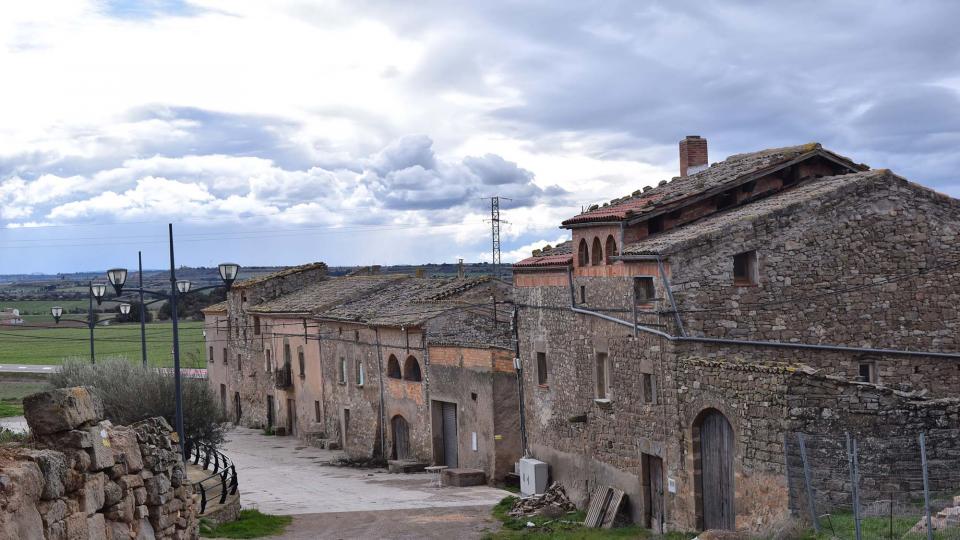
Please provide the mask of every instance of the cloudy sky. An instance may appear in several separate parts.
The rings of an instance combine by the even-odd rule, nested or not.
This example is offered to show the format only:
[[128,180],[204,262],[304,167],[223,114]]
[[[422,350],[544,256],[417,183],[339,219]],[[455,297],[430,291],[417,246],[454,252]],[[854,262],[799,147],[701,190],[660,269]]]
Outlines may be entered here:
[[36,2],[0,3],[0,273],[58,272],[134,265],[140,249],[149,268],[164,266],[166,222],[176,224],[178,264],[211,265],[228,258],[243,264],[293,264],[320,259],[331,264],[378,264],[489,260],[489,195],[503,195],[504,259],[516,260],[535,246],[565,237],[556,225],[586,205],[616,197],[677,174],[677,141],[689,133],[708,137],[712,162],[736,152],[814,141],[875,167],[885,167],[941,191],[960,197],[960,31],[960,2],[789,2],[768,8],[754,1],[500,1],[466,2],[185,0]]

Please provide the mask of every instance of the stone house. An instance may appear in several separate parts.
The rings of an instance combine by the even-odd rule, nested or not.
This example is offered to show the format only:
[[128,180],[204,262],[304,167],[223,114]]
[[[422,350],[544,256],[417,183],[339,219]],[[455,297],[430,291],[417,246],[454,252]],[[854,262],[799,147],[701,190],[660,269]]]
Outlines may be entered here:
[[[321,277],[287,294],[242,307],[252,329],[246,334],[247,343],[226,345],[226,364],[217,355],[215,327],[221,327],[229,306],[217,305],[205,310],[209,348],[213,351],[209,370],[210,384],[221,393],[225,407],[239,424],[271,429],[323,445],[340,447],[355,459],[384,458],[404,466],[436,464],[483,470],[491,480],[501,479],[519,458],[517,382],[506,308],[494,306],[491,296],[502,302],[509,297],[510,286],[487,278],[420,278],[374,274],[332,278]],[[240,371],[232,364],[234,349],[248,351],[240,354]]]
[[[590,209],[563,222],[573,239],[513,265],[529,454],[550,464],[550,474],[583,504],[595,485],[613,485],[627,492],[631,519],[657,530],[760,529],[776,525],[798,507],[785,475],[784,437],[795,432],[849,432],[884,436],[901,425],[946,429],[960,428],[954,404],[938,398],[955,396],[960,384],[960,353],[956,343],[959,261],[955,248],[960,221],[960,203],[884,170],[874,170],[813,144],[735,155],[709,166],[706,140],[692,135],[680,143],[681,176]],[[938,410],[917,418],[915,407]]]

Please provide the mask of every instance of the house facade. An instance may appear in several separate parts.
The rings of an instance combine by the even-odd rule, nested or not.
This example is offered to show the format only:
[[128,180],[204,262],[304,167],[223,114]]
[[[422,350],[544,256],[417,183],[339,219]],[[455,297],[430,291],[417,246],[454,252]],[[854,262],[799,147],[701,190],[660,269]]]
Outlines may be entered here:
[[519,311],[518,334],[530,455],[549,463],[551,474],[583,505],[595,485],[612,485],[627,492],[631,519],[657,530],[764,529],[796,513],[798,497],[785,472],[784,438],[794,433],[852,433],[882,437],[909,423],[914,428],[960,428],[952,400],[960,386],[960,356],[956,340],[959,261],[955,249],[960,222],[960,202],[917,185],[884,170],[873,170],[814,144],[736,155],[709,166],[706,139],[688,136],[680,145],[682,176],[588,210],[563,222],[573,239],[514,265],[515,300]]
[[521,455],[518,433],[519,402],[507,308],[502,305],[509,299],[510,286],[487,278],[426,278],[371,273],[338,278],[314,277],[297,289],[262,302],[251,303],[248,286],[246,303],[235,301],[240,292],[230,292],[227,303],[206,309],[208,348],[216,349],[209,340],[227,319],[248,321],[247,336],[234,330],[231,342],[225,346],[227,363],[219,363],[215,349],[209,372],[210,385],[220,393],[230,417],[239,424],[294,436],[327,447],[343,449],[349,457],[358,460],[381,459],[393,462],[401,469],[435,464],[483,470],[491,481],[502,479]]

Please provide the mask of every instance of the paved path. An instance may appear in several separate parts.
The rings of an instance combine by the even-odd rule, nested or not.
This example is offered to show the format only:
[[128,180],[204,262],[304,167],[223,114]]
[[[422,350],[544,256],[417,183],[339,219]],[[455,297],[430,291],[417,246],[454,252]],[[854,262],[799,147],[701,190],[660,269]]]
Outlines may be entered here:
[[9,364],[0,364],[0,373],[5,372],[14,372],[37,373],[47,374],[52,372],[59,366],[53,365],[31,365]]
[[430,515],[429,509],[475,506],[492,507],[509,492],[485,486],[461,488],[453,487],[437,488],[430,474],[390,474],[384,469],[360,469],[322,465],[340,457],[343,453],[310,447],[293,437],[263,436],[259,430],[237,428],[228,434],[228,441],[222,451],[237,465],[242,506],[255,507],[266,513],[285,515],[417,509],[417,515]]
[[453,539],[479,539],[487,532],[496,530],[500,525],[490,515],[490,506],[474,506],[424,509],[413,512],[408,510],[394,510],[363,512],[344,512],[297,515],[282,535],[277,537],[270,537],[278,540],[363,539],[401,539],[405,540],[428,539],[446,540]]
[[0,418],[0,427],[17,432],[24,433],[29,430],[24,416],[15,416],[13,417],[6,417]]

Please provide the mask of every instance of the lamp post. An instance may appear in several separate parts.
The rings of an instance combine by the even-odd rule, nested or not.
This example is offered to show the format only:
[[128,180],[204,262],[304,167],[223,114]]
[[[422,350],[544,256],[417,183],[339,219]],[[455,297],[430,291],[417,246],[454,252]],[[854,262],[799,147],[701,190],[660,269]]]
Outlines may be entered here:
[[[217,267],[224,285],[213,285],[193,289],[190,280],[180,280],[176,279],[173,233],[172,224],[168,224],[170,271],[170,292],[152,291],[144,289],[142,285],[142,264],[140,284],[135,290],[141,295],[146,294],[170,301],[173,341],[175,400],[175,426],[181,453],[185,455],[185,438],[183,418],[178,326],[178,314],[177,307],[179,295],[184,295],[221,287],[230,289],[238,274],[240,266],[234,263],[222,263]],[[127,275],[127,270],[123,268],[114,268],[107,271],[107,276],[118,297],[122,295]],[[143,319],[141,316],[141,331],[143,336]],[[144,352],[144,364],[146,364],[146,357]]]
[[[95,352],[94,329],[99,322],[105,322],[117,316],[112,316],[101,319],[95,318],[93,308],[93,301],[96,300],[98,306],[101,305],[106,289],[105,284],[90,282],[89,287],[88,311],[86,320],[76,319],[62,319],[63,309],[61,306],[55,306],[51,308],[51,314],[57,324],[62,320],[81,322],[85,322],[89,329],[89,337],[90,355],[91,363],[95,363]],[[127,303],[121,303],[120,310],[122,315],[127,315],[132,307]]]

